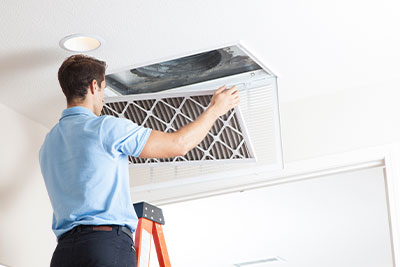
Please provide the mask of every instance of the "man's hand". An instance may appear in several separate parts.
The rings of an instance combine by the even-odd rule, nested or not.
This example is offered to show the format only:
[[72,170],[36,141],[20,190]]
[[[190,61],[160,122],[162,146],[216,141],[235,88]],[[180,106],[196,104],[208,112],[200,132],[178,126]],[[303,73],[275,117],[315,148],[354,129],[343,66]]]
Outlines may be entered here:
[[167,133],[155,130],[152,131],[139,157],[146,158],[163,158],[168,157],[183,156],[190,150],[202,141],[209,131],[218,117],[225,114],[231,109],[238,105],[240,101],[239,93],[235,86],[226,90],[226,86],[222,86],[214,93],[209,106],[196,120],[186,125],[172,133]]
[[209,109],[213,110],[213,112],[215,112],[218,117],[225,114],[226,113],[231,109],[238,105],[240,101],[239,92],[236,87],[236,86],[231,87],[230,89],[226,89],[226,86],[224,85],[214,92],[212,99],[211,98]]

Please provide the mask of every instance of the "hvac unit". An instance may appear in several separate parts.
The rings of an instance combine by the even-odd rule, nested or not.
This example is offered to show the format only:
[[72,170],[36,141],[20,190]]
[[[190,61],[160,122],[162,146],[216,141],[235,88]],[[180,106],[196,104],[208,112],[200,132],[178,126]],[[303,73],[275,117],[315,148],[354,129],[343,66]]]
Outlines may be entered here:
[[140,125],[166,132],[171,132],[196,119],[208,106],[213,92],[224,84],[228,87],[236,85],[239,90],[241,99],[240,105],[219,118],[203,141],[183,157],[160,159],[144,159],[129,157],[134,179],[130,182],[133,186],[151,188],[158,184],[197,178],[200,182],[203,176],[219,177],[224,172],[229,171],[244,175],[251,169],[256,167],[266,171],[283,168],[277,88],[277,77],[240,44],[234,44],[169,58],[165,60],[131,67],[106,75],[107,84],[105,105],[101,114],[127,118]]

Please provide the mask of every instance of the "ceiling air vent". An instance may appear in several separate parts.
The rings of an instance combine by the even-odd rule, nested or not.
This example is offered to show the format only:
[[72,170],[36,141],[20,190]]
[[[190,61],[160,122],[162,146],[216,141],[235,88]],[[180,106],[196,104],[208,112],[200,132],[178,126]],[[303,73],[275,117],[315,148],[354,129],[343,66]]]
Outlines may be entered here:
[[222,85],[229,87],[236,85],[239,90],[241,101],[239,106],[218,119],[204,140],[184,157],[161,159],[148,159],[130,158],[132,170],[131,184],[135,185],[135,196],[142,197],[138,192],[149,192],[156,187],[161,188],[168,182],[170,187],[193,180],[199,181],[212,180],[234,175],[245,175],[250,171],[258,170],[267,171],[283,168],[276,76],[239,43],[185,54],[134,66],[113,72],[106,75],[107,86],[105,92],[105,106],[101,114],[127,118],[140,125],[167,132],[174,131],[198,117],[209,104],[212,93]]

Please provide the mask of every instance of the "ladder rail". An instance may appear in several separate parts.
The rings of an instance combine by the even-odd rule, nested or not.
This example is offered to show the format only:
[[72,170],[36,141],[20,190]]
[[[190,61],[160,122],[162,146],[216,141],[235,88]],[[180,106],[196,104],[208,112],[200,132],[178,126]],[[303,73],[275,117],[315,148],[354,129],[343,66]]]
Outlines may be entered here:
[[171,265],[164,235],[162,228],[162,224],[164,224],[164,220],[162,212],[160,208],[153,206],[145,202],[143,202],[134,204],[134,207],[139,219],[135,235],[135,246],[137,258],[137,267],[150,267],[151,243],[152,238],[153,239],[158,260],[160,267],[171,267]]

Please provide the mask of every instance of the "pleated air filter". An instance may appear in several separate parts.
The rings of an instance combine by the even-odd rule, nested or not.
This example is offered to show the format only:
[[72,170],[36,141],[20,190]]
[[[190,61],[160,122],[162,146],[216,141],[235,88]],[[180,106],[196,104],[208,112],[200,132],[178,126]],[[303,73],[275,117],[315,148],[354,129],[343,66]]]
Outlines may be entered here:
[[142,190],[148,192],[161,184],[186,181],[199,177],[197,181],[213,180],[227,172],[245,176],[250,170],[261,169],[265,171],[279,169],[283,167],[279,115],[276,76],[251,55],[242,45],[236,44],[211,50],[201,51],[167,59],[129,68],[106,75],[107,83],[105,105],[101,114],[130,119],[140,125],[166,132],[172,132],[196,119],[208,106],[213,92],[222,85],[229,87],[236,85],[239,90],[241,101],[239,106],[218,119],[206,137],[199,145],[182,157],[162,159],[150,159],[130,158],[132,170],[131,184],[135,186],[135,190]]
[[[212,97],[212,93],[204,93],[200,92],[183,95],[182,93],[174,93],[159,95],[143,95],[124,97],[122,101],[115,99],[105,104],[102,114],[112,115],[117,117],[129,119],[136,123],[145,127],[165,132],[173,132],[196,119],[199,115],[203,113],[208,106]],[[202,142],[183,157],[155,159],[146,159],[129,157],[130,162],[134,164],[153,164],[175,163],[179,164],[198,163],[205,161],[226,160],[224,161],[239,160],[255,160],[253,151],[238,107],[231,110],[226,114],[218,118],[208,134]]]

